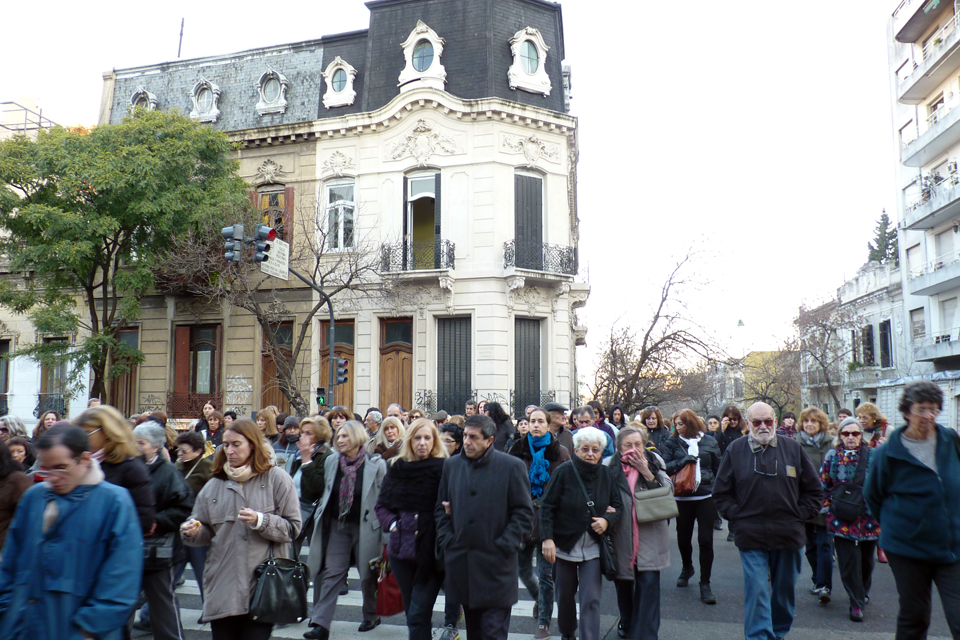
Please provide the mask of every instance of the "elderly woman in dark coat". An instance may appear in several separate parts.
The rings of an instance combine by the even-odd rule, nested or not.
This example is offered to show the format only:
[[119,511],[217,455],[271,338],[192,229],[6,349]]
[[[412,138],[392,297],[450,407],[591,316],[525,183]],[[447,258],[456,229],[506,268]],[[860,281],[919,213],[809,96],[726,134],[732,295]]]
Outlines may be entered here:
[[617,454],[606,460],[605,464],[612,470],[620,489],[624,510],[623,516],[610,528],[617,557],[617,576],[615,582],[620,618],[618,633],[619,637],[645,640],[657,640],[660,623],[660,571],[670,566],[670,548],[668,520],[638,523],[634,495],[661,487],[672,487],[672,483],[666,473],[664,461],[655,451],[648,449],[643,432],[638,427],[628,426],[619,431],[616,444]]
[[[826,515],[820,512],[816,518],[805,523],[806,535],[806,543],[805,554],[812,571],[811,578],[814,584],[809,593],[817,596],[821,604],[829,603],[831,598],[833,566],[833,543],[826,526]],[[833,441],[828,432],[829,421],[826,415],[819,408],[811,406],[801,412],[800,428],[795,437],[811,461],[815,470],[819,473],[826,453],[833,448]]]
[[399,585],[406,614],[410,640],[430,640],[432,633],[432,613],[439,591],[443,585],[444,573],[435,556],[436,536],[435,510],[444,461],[449,455],[434,424],[429,420],[421,418],[411,425],[408,437],[404,440],[399,456],[390,467],[383,481],[376,509],[382,530],[390,532],[388,547],[390,564]]
[[[584,427],[574,434],[575,458],[557,468],[546,487],[540,510],[540,521],[543,557],[550,563],[556,563],[556,584],[559,631],[564,638],[574,638],[577,628],[577,618],[574,597],[579,589],[581,640],[600,640],[600,597],[601,593],[600,536],[621,517],[623,506],[621,496],[624,490],[629,491],[624,478],[617,479],[612,469],[602,464],[601,457],[607,442],[607,434],[594,427]],[[587,501],[593,501],[592,513],[599,515],[592,516]]]

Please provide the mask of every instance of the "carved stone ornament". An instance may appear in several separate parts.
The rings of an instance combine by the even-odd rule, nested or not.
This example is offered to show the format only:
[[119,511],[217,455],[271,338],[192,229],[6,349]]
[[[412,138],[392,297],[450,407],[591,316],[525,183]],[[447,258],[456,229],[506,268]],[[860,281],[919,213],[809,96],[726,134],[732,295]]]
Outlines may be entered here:
[[12,329],[4,322],[0,321],[0,336],[10,337],[12,345],[11,346],[14,351],[17,347],[21,333],[18,329]]
[[131,97],[130,107],[132,111],[137,105],[149,111],[155,111],[158,105],[158,100],[156,95],[146,90],[144,86],[140,85]]
[[[541,33],[536,28],[527,27],[514,34],[510,41],[511,52],[513,57],[513,62],[508,70],[508,81],[510,89],[520,89],[528,92],[541,94],[545,97],[549,95],[552,88],[552,84],[546,71],[546,59],[549,48],[546,44]],[[535,56],[531,56],[529,52],[534,52]]]
[[412,131],[405,136],[390,143],[388,154],[389,160],[399,160],[409,156],[416,160],[419,167],[425,167],[433,154],[441,154],[452,155],[465,153],[464,135],[445,131],[421,118],[416,123]]
[[520,276],[511,276],[506,279],[506,287],[507,285],[506,296],[507,306],[509,315],[513,313],[515,303],[517,298],[521,296],[525,281],[524,277]]
[[198,81],[194,86],[191,93],[192,110],[189,116],[194,119],[204,123],[208,122],[215,123],[219,116],[219,101],[221,90],[217,85],[207,80],[201,75]]
[[[398,83],[401,93],[420,87],[428,87],[443,91],[445,82],[446,74],[444,67],[440,62],[445,40],[419,19],[417,25],[405,41],[401,44],[405,60],[405,66],[398,79]],[[421,42],[429,43],[432,48],[432,54],[428,66],[418,71],[414,63],[414,51]]]
[[343,176],[345,171],[354,169],[354,159],[339,151],[334,151],[323,164],[324,173],[332,173],[334,177],[338,178]]
[[268,65],[267,71],[262,74],[256,86],[259,98],[256,108],[259,117],[267,114],[284,113],[287,107],[287,103],[285,95],[289,83],[286,77]]
[[539,306],[546,300],[546,296],[540,289],[533,287],[529,288],[524,288],[522,294],[518,293],[518,298],[522,298],[527,306],[528,315],[533,316],[535,315]]
[[551,298],[551,304],[553,316],[556,321],[560,321],[560,310],[563,308],[560,303],[561,299],[570,292],[571,288],[570,284],[566,282],[561,282],[557,288],[555,296]]
[[257,185],[268,184],[272,184],[282,182],[282,175],[287,172],[282,171],[282,166],[271,159],[266,159],[257,170],[255,181]]
[[[354,86],[354,82],[357,72],[355,68],[338,56],[326,66],[326,68],[322,73],[327,89],[322,99],[324,107],[329,108],[352,105],[355,101],[356,93]],[[342,78],[343,86],[337,90],[336,85]],[[337,73],[342,70],[342,74]]]
[[513,154],[523,154],[528,166],[534,167],[541,158],[555,164],[560,164],[560,149],[559,145],[542,141],[538,136],[534,135],[527,137],[505,134],[501,138],[501,151]]
[[454,289],[455,279],[450,276],[441,276],[439,279],[439,285],[446,309],[448,313],[453,314],[455,310],[454,299]]

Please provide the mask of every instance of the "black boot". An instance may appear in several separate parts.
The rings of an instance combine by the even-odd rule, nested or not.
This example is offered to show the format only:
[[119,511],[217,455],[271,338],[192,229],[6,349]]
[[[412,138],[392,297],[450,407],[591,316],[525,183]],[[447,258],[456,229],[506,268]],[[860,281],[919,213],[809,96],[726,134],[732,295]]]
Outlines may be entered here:
[[716,604],[717,601],[712,591],[709,583],[705,583],[701,582],[699,586],[700,586],[701,601],[705,604],[711,605]]
[[679,577],[677,581],[677,587],[684,587],[688,586],[689,578],[693,576],[695,572],[692,566],[684,566]]
[[308,640],[329,640],[329,629],[321,626],[310,627],[310,630],[304,633],[303,637]]

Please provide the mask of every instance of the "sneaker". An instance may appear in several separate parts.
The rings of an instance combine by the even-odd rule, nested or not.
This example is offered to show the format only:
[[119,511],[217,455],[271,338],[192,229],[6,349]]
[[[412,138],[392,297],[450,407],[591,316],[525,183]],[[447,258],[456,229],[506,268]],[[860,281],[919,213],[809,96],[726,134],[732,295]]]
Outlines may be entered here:
[[826,587],[822,587],[819,592],[818,597],[819,603],[824,604],[828,604],[831,600],[831,593],[830,589]]
[[718,531],[722,531],[723,529],[723,524],[721,519],[718,519],[714,524],[714,529]]
[[810,589],[809,593],[812,595],[819,595],[819,594],[821,590],[823,588],[815,585]]
[[546,640],[550,637],[549,626],[543,624],[539,624],[536,631],[534,635],[534,640]]
[[459,640],[459,631],[455,626],[451,625],[447,625],[441,628],[441,632],[438,637],[438,640]]
[[850,612],[849,616],[851,621],[858,622],[863,622],[864,618],[863,613],[861,607],[855,605],[850,607]]

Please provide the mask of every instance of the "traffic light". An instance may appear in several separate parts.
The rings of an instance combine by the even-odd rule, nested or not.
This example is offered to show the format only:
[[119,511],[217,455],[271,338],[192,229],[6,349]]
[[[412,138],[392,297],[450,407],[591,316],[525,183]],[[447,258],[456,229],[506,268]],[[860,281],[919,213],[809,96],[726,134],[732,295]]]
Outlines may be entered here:
[[317,406],[327,406],[326,393],[326,389],[323,387],[317,387]]
[[336,380],[336,384],[343,384],[347,382],[348,368],[348,364],[346,359],[338,358],[337,359]]
[[244,238],[244,225],[240,224],[229,227],[222,228],[221,236],[226,240],[224,257],[227,262],[240,262]]
[[254,239],[254,262],[262,263],[267,262],[269,258],[268,253],[271,247],[267,242],[276,240],[277,236],[275,229],[266,225],[260,224],[257,227]]

